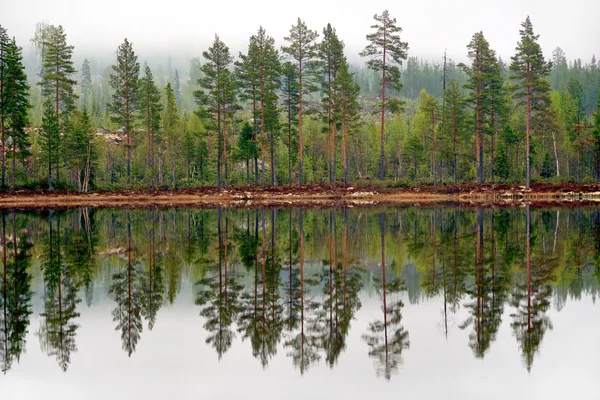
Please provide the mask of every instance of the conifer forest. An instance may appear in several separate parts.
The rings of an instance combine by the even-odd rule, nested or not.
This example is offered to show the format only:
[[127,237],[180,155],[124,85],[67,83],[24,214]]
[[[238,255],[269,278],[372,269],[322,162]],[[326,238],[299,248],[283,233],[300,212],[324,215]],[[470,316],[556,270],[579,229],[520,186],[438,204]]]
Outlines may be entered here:
[[[415,57],[395,16],[385,10],[373,16],[372,25],[361,27],[368,43],[359,54],[349,54],[343,37],[337,35],[335,26],[308,26],[301,18],[291,22],[288,35],[279,43],[260,25],[247,40],[246,50],[235,55],[217,33],[208,48],[190,59],[188,68],[175,68],[169,55],[164,56],[165,63],[153,65],[138,57],[135,44],[126,38],[114,44],[113,63],[105,66],[90,54],[80,63],[75,63],[68,33],[61,25],[40,22],[30,37],[15,37],[0,25],[0,158],[2,191],[68,189],[81,192],[96,190],[192,188],[322,184],[395,187],[465,183],[510,183],[528,186],[534,182],[592,184],[600,180],[600,64],[591,54],[589,60],[569,59],[562,48],[542,49],[534,22],[526,15],[520,26],[505,26],[520,34],[509,59],[500,58],[481,30],[465,40],[463,54],[448,54],[442,50],[435,61]],[[23,47],[35,46],[36,62],[24,65]]]

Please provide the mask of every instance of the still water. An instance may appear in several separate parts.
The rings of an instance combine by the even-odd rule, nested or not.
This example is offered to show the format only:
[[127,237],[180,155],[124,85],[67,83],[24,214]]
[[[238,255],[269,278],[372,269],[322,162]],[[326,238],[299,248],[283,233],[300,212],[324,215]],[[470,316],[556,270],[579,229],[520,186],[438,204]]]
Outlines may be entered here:
[[153,209],[149,210],[83,209],[1,213],[0,357],[0,399],[139,399],[254,398],[268,399],[357,398],[424,398],[529,399],[598,398],[600,391],[600,306],[595,305],[600,289],[600,210],[596,208],[431,208],[264,209]]

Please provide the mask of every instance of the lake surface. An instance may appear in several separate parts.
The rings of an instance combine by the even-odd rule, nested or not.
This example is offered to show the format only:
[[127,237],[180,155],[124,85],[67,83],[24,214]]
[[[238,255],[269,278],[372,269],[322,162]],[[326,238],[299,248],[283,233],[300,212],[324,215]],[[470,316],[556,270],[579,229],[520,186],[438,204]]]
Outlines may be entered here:
[[600,305],[595,305],[600,289],[600,210],[596,208],[431,208],[264,209],[100,209],[83,209],[2,213],[0,231],[0,368],[0,399],[136,399],[259,398],[263,399],[364,398],[529,399],[598,398],[600,391]]

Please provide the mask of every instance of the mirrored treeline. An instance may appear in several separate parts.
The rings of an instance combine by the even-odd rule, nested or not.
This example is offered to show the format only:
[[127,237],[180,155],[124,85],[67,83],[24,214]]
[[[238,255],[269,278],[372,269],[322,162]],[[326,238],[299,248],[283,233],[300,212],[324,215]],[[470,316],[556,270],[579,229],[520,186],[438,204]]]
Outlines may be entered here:
[[[402,366],[404,356],[411,351],[411,326],[402,315],[407,309],[435,301],[441,310],[439,319],[426,322],[446,338],[454,328],[469,332],[465,347],[476,358],[485,358],[496,341],[503,323],[508,324],[525,369],[531,370],[546,338],[554,329],[549,310],[561,311],[567,303],[590,296],[595,300],[600,290],[600,210],[594,207],[539,209],[527,205],[522,208],[453,208],[434,206],[430,208],[252,209],[80,209],[36,212],[1,211],[2,257],[0,308],[0,351],[2,372],[8,373],[25,351],[42,351],[64,371],[78,367],[73,362],[85,310],[110,301],[112,328],[120,337],[123,353],[135,358],[136,348],[176,302],[189,303],[202,323],[206,343],[221,361],[237,342],[266,369],[276,355],[284,355],[302,375],[319,362],[335,369],[342,354],[348,350],[348,335],[360,325],[360,350],[369,356],[377,375],[390,380]],[[365,300],[378,302],[379,313],[358,316]],[[192,287],[190,299],[181,288]]]

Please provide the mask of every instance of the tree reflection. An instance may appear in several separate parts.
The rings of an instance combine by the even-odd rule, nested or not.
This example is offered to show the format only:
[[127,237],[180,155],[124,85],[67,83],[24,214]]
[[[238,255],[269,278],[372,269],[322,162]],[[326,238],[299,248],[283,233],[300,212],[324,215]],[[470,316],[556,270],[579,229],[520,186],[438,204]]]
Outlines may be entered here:
[[112,312],[113,321],[117,322],[116,330],[121,330],[122,349],[130,356],[135,350],[143,329],[142,320],[142,306],[143,292],[140,280],[141,272],[139,262],[132,260],[132,245],[131,216],[129,210],[127,213],[127,264],[124,270],[116,272],[112,275],[112,284],[109,291],[113,296],[117,306]]
[[299,265],[300,287],[299,293],[300,297],[299,320],[299,332],[297,328],[289,335],[284,344],[285,347],[289,349],[288,356],[292,357],[293,363],[300,370],[301,374],[307,371],[309,367],[320,359],[319,351],[319,339],[315,332],[315,312],[318,307],[318,303],[314,302],[310,293],[311,287],[315,285],[317,281],[305,278],[304,261],[304,247],[305,243],[303,214],[303,210],[299,209]]
[[550,298],[552,294],[552,288],[550,284],[553,278],[553,263],[539,259],[533,259],[531,249],[536,240],[536,234],[532,235],[530,207],[527,203],[525,212],[526,226],[526,247],[525,251],[526,267],[526,278],[524,283],[518,283],[513,291],[511,304],[518,311],[510,316],[514,319],[511,326],[519,344],[527,370],[530,371],[534,360],[535,353],[538,351],[545,333],[548,329],[552,329],[552,324],[546,312],[550,307]]
[[383,320],[378,320],[369,324],[368,333],[362,336],[369,346],[369,356],[375,359],[377,377],[383,375],[388,381],[402,362],[402,351],[409,346],[408,332],[402,325],[402,316],[401,312],[404,305],[401,299],[397,297],[402,291],[406,290],[404,283],[401,279],[395,279],[390,282],[386,282],[385,243],[385,214],[380,212],[379,219],[381,242],[381,279],[375,282],[382,299]]
[[14,360],[18,361],[25,348],[25,342],[29,324],[29,318],[31,314],[31,291],[30,287],[31,277],[27,271],[31,258],[30,252],[32,245],[26,232],[17,237],[17,231],[15,214],[12,210],[12,241],[7,243],[6,214],[2,211],[2,268],[0,290],[0,368],[4,374],[10,369]]
[[[39,333],[41,347],[51,356],[55,356],[60,367],[63,371],[67,371],[71,358],[71,353],[78,351],[75,340],[76,332],[79,327],[75,320],[81,315],[76,311],[77,304],[81,301],[78,297],[72,271],[68,268],[63,256],[61,246],[61,237],[60,216],[55,216],[51,210],[48,215],[48,230],[44,237],[42,268],[44,272],[44,311],[41,315],[42,323]],[[56,227],[53,223],[56,218]]]
[[206,343],[211,345],[217,353],[219,361],[231,346],[235,335],[232,325],[240,311],[239,294],[243,287],[236,282],[235,274],[228,270],[227,258],[228,254],[228,210],[226,211],[225,226],[225,231],[223,235],[222,222],[222,210],[219,206],[218,213],[217,229],[218,247],[218,261],[215,267],[209,269],[208,273],[215,274],[202,279],[197,282],[196,304],[201,307],[200,315],[206,318],[204,326],[208,333]]
[[163,304],[164,293],[163,266],[163,259],[161,255],[156,252],[156,228],[157,223],[156,210],[148,211],[148,218],[150,222],[150,227],[148,233],[148,253],[146,263],[146,268],[141,277],[141,284],[143,292],[141,307],[141,313],[147,321],[149,330],[152,330],[156,321],[157,314]]

